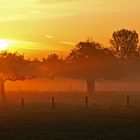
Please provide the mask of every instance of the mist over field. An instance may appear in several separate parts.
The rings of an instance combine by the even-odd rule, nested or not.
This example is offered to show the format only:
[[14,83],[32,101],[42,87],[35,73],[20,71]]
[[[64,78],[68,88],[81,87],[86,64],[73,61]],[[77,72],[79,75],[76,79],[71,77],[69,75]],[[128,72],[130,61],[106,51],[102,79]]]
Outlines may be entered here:
[[[70,79],[58,78],[54,80],[50,80],[45,78],[43,78],[38,79],[29,80],[21,81],[17,81],[13,82],[9,81],[6,82],[7,91],[17,91],[15,92],[22,91],[56,91],[54,92],[61,91],[67,91],[65,92],[74,91],[79,91],[87,93],[86,92],[86,84],[84,80],[78,80]],[[96,83],[96,90],[99,91],[136,91],[140,91],[140,80],[134,79],[126,79],[122,80],[124,79],[120,80],[97,80]]]
[[140,0],[0,0],[0,140],[140,140],[140,35],[140,13]]

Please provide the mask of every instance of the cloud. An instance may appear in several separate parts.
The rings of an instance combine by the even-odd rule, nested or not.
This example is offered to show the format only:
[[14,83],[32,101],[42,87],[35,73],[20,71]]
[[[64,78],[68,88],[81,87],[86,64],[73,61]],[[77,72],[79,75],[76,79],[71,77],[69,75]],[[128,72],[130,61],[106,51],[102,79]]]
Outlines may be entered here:
[[45,38],[50,39],[55,38],[51,35],[45,35]]
[[74,42],[62,41],[59,43],[66,45],[74,46],[76,44]]
[[46,18],[61,18],[65,17],[78,16],[83,14],[88,13],[92,11],[92,13],[103,10],[109,8],[107,7],[108,3],[110,6],[108,7],[112,7],[110,3],[115,3],[116,5],[116,0],[112,2],[111,1],[111,0],[104,1],[102,0],[68,0],[6,0],[0,3],[0,22],[9,21],[15,21],[28,20]]
[[9,21],[15,21],[20,20],[18,21],[25,20],[37,19],[44,18],[58,18],[68,16],[70,16],[74,13],[70,10],[67,10],[67,9],[63,3],[52,3],[44,4],[38,3],[38,0],[18,0],[20,1],[14,0],[7,0],[5,1],[0,3],[0,22]]
[[29,12],[33,14],[38,14],[42,12],[39,10],[33,10]]
[[[72,1],[80,1],[80,0],[38,0],[39,2],[43,4],[47,3],[46,4],[50,4],[50,3],[62,3],[62,2],[72,2]],[[82,0],[81,1],[82,1]]]
[[34,50],[38,51],[36,50],[43,51],[50,50],[50,46],[49,48],[48,44],[44,43],[36,42],[27,41],[23,40],[12,40],[10,41],[14,43],[13,44],[11,48],[9,48],[10,52],[12,50],[16,51],[14,50],[18,51],[23,50],[29,50],[36,51]]

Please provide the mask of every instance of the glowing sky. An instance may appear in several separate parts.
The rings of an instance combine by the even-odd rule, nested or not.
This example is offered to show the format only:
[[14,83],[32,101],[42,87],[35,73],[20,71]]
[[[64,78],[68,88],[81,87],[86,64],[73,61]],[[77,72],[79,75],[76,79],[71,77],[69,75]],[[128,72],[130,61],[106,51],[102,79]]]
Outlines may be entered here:
[[105,45],[107,45],[112,33],[114,30],[123,28],[134,29],[140,34],[140,7],[139,9],[140,1],[138,0],[0,0],[0,38],[11,39],[16,41],[18,45],[11,49],[25,51],[25,53],[33,55],[45,55],[48,51],[64,53],[70,50],[78,41],[85,40],[90,36],[92,36],[94,40],[98,41]]

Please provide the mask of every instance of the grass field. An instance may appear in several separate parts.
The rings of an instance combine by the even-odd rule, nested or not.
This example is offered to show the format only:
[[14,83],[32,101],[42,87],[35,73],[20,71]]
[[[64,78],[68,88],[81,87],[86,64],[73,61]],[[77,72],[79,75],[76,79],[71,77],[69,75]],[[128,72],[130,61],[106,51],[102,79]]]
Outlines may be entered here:
[[[139,93],[108,93],[97,93],[99,94],[89,98],[89,102],[88,109],[85,109],[85,102],[84,97],[85,97],[84,93],[49,93],[41,92],[39,93],[23,93],[25,100],[25,106],[23,109],[20,103],[20,96],[14,96],[16,93],[9,94],[9,103],[5,106],[1,105],[0,110],[0,139],[3,140],[140,140],[140,97]],[[56,109],[52,110],[51,99],[52,95],[55,97]],[[126,96],[127,94],[131,97],[130,100],[130,107],[129,110],[126,106]]]

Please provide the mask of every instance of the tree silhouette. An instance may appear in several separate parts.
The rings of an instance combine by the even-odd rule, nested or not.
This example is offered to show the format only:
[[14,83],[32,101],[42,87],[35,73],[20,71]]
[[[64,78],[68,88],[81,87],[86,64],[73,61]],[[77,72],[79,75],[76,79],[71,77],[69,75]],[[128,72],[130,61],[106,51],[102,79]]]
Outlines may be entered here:
[[92,95],[95,91],[95,83],[96,79],[103,78],[111,78],[117,76],[117,72],[116,74],[114,71],[117,65],[117,61],[112,51],[108,48],[104,48],[98,43],[91,40],[87,40],[86,42],[79,42],[71,52],[67,58],[68,64],[68,66],[64,69],[68,69],[66,70],[69,71],[69,76],[71,76],[73,78],[85,79],[87,84],[87,91],[89,95]]
[[56,76],[56,72],[58,77],[58,73],[61,71],[63,71],[63,69],[66,65],[65,66],[65,62],[63,58],[59,57],[59,55],[54,53],[55,54],[49,54],[46,59],[44,57],[43,62],[45,65],[44,69],[45,67],[46,69],[46,74],[45,74],[47,78],[53,80]]
[[139,44],[139,40],[137,32],[134,30],[121,29],[122,30],[115,31],[112,35],[112,40],[111,38],[110,43],[115,54],[118,58],[123,59],[135,59],[139,57],[139,48],[140,50]]
[[51,68],[53,66],[54,67],[58,66],[63,63],[63,59],[58,56],[60,55],[53,53],[55,54],[50,54],[46,57],[48,58],[43,58],[43,63],[45,63],[49,65]]
[[6,101],[5,88],[4,83],[6,82],[4,81],[11,80],[9,81],[23,80],[33,78],[32,72],[30,70],[32,69],[30,63],[30,61],[24,59],[24,55],[21,55],[17,53],[10,53],[5,51],[0,53],[0,89],[1,97],[3,102]]

